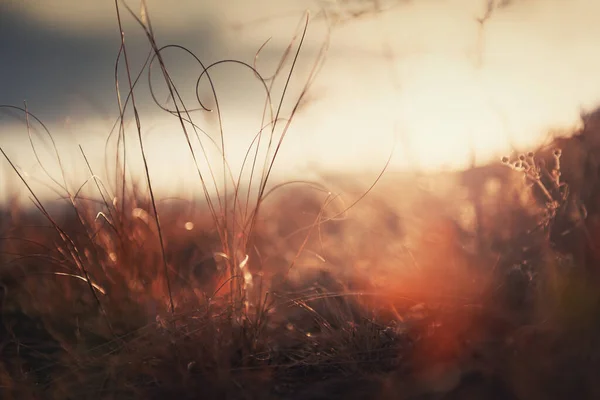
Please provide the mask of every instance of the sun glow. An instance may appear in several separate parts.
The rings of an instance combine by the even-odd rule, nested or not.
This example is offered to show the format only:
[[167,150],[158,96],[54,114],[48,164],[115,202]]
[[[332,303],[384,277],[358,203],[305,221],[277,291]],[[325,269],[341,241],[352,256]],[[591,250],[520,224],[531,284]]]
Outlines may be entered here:
[[[379,170],[394,149],[390,168],[423,170],[456,169],[489,162],[515,149],[520,151],[537,146],[546,139],[550,128],[564,128],[567,135],[577,125],[579,110],[596,108],[600,101],[600,61],[596,39],[600,34],[600,25],[593,20],[600,3],[589,0],[574,0],[563,6],[538,1],[516,2],[494,14],[481,33],[474,17],[481,14],[483,3],[460,0],[448,0],[440,3],[414,2],[374,17],[360,19],[334,28],[326,60],[300,111],[290,126],[272,172],[284,179],[306,178],[313,171],[356,171]],[[223,114],[226,154],[233,176],[237,177],[252,140],[259,130],[264,99],[258,85],[245,87],[247,81],[256,80],[252,74],[229,67],[215,70],[220,103],[227,109]],[[154,187],[175,191],[197,184],[197,175],[178,120],[153,108],[142,116],[142,128]],[[222,56],[249,61],[268,36],[273,38],[258,63],[259,70],[268,75],[293,35],[293,28],[302,14],[300,9],[293,21],[275,18],[241,33],[229,26],[243,17],[233,12],[222,16],[219,34],[230,47]],[[48,124],[56,139],[62,143],[61,154],[80,167],[81,155],[74,143],[81,144],[95,171],[102,172],[105,154],[103,138],[111,125],[88,116],[85,121],[77,120],[77,112],[64,111],[70,124]],[[324,21],[314,17],[301,54],[301,64],[292,76],[291,90],[284,102],[289,110],[303,84],[318,48],[326,36]],[[36,179],[48,181],[40,167],[36,167],[23,124],[4,126],[9,133],[2,146],[24,172]],[[222,160],[217,148],[204,138],[208,162],[195,142],[201,170],[208,177],[212,168],[218,187],[223,183]],[[133,119],[126,122],[132,136],[129,165],[141,176],[143,171]],[[205,118],[196,112],[195,121],[219,143],[218,128],[206,128]],[[48,161],[45,166],[56,177],[60,172],[51,152],[45,151],[42,158]],[[198,67],[187,58],[175,63],[184,74]],[[86,179],[87,168],[69,167],[69,171],[81,172],[80,182]],[[282,133],[282,122],[275,133],[275,143]],[[184,85],[178,88],[183,92],[192,90]],[[216,190],[210,181],[208,190]],[[250,169],[251,159],[244,164]]]

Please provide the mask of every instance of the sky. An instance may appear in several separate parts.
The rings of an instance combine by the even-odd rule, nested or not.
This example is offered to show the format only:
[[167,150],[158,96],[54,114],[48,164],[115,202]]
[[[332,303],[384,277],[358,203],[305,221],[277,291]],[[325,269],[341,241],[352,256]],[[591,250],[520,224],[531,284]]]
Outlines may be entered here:
[[[325,43],[329,47],[303,104],[288,131],[273,171],[284,180],[304,177],[316,171],[364,172],[380,170],[393,149],[392,168],[429,170],[466,167],[473,160],[483,164],[516,148],[522,150],[546,140],[549,128],[574,128],[581,108],[591,110],[600,104],[600,5],[596,0],[517,0],[492,2],[493,10],[483,25],[477,20],[486,15],[489,0],[401,0],[397,1],[319,0],[231,0],[225,1],[177,0],[175,8],[170,1],[147,0],[147,11],[159,45],[174,44],[185,46],[207,65],[226,58],[252,63],[263,43],[255,66],[264,77],[271,76],[283,54],[309,17],[307,32],[284,103],[282,116],[287,116],[306,83]],[[0,0],[0,104],[23,106],[46,124],[56,141],[74,188],[89,175],[79,144],[98,175],[104,167],[105,142],[118,114],[114,69],[120,43],[114,1],[61,0]],[[255,134],[260,130],[265,95],[260,83],[249,69],[229,62],[211,70],[221,107],[227,158],[236,175]],[[136,92],[149,166],[157,187],[175,192],[197,181],[185,140],[177,120],[154,105],[145,74]],[[32,151],[23,115],[13,110],[0,109],[0,146],[29,178],[39,183],[40,191],[49,182]],[[189,54],[171,48],[163,53],[168,69],[189,109],[198,107],[194,88],[201,69]],[[139,71],[150,48],[142,30],[123,7],[121,13],[132,70]],[[31,120],[34,143],[46,169],[56,176],[59,167],[38,124]],[[142,172],[132,114],[127,115],[129,154],[138,174]],[[219,141],[215,112],[194,112],[194,121]],[[155,67],[152,82],[160,102],[172,105]],[[290,65],[289,61],[275,84],[272,96],[276,106]],[[199,97],[211,107],[215,107],[206,79],[200,83]],[[0,166],[4,185],[15,177],[4,160]],[[213,166],[219,163],[216,148],[203,138]],[[385,11],[351,16],[353,11],[367,10],[377,2]],[[138,16],[143,15],[140,1],[125,1]],[[121,95],[126,95],[125,69],[120,63]]]

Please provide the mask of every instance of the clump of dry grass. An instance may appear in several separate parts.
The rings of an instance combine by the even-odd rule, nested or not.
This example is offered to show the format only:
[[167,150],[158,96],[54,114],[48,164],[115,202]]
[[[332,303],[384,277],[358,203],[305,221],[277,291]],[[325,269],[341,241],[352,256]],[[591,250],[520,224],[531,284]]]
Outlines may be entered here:
[[[115,79],[120,113],[117,123],[117,180],[111,185],[97,177],[81,148],[90,176],[85,185],[97,190],[94,201],[86,198],[87,189],[70,190],[58,151],[55,155],[62,170],[62,180],[47,175],[66,198],[65,215],[58,217],[38,198],[25,177],[2,149],[4,156],[33,199],[42,217],[27,218],[17,211],[3,233],[2,282],[3,348],[7,361],[3,363],[2,378],[7,394],[21,398],[47,396],[56,398],[89,397],[146,398],[178,394],[195,397],[199,393],[221,396],[234,389],[243,393],[246,383],[241,377],[237,389],[231,385],[239,376],[267,374],[281,364],[310,366],[319,361],[314,348],[328,343],[342,353],[351,351],[353,337],[378,338],[376,330],[364,332],[362,320],[335,332],[327,319],[314,312],[318,327],[329,330],[315,343],[305,335],[287,348],[273,342],[282,328],[272,317],[290,301],[310,311],[308,299],[281,300],[272,293],[268,276],[264,276],[256,231],[274,162],[290,122],[312,80],[312,74],[288,118],[281,116],[282,104],[302,46],[308,20],[285,53],[273,77],[266,81],[252,65],[230,60],[204,67],[198,80],[207,79],[212,87],[217,119],[221,120],[218,98],[209,71],[222,63],[234,63],[252,71],[265,89],[264,124],[247,153],[251,171],[248,194],[240,192],[241,176],[236,180],[227,163],[222,127],[219,133],[225,184],[211,196],[211,182],[216,178],[209,164],[209,174],[202,172],[192,142],[201,129],[193,122],[192,113],[183,103],[162,58],[162,50],[178,46],[158,47],[147,13],[142,19],[126,6],[116,3],[117,21],[123,37],[116,66],[125,63],[125,79]],[[153,65],[158,65],[174,105],[170,110],[156,103],[179,120],[196,167],[205,202],[195,217],[160,205],[152,185],[135,95],[140,75],[135,76],[129,61],[122,28],[122,9],[136,20],[147,36],[151,49],[148,61],[150,75]],[[131,181],[127,161],[125,120],[128,112],[133,113],[146,182]],[[279,104],[272,106],[272,83],[284,73],[288,59],[292,58]],[[322,359],[342,366],[350,356],[333,354]],[[24,113],[30,133],[30,119],[44,125],[25,108],[6,106]],[[262,161],[257,159],[261,142],[267,142],[267,157]],[[123,80],[127,89],[126,97],[120,97]],[[256,198],[251,189],[255,179],[258,186]],[[277,137],[276,127],[282,125],[282,132]],[[209,111],[200,101],[200,108]]]

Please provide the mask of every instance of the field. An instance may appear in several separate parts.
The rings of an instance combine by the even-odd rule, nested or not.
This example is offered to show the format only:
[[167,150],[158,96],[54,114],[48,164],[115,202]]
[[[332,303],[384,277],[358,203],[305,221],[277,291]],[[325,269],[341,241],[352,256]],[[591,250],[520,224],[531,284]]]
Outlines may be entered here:
[[[582,115],[582,128],[568,138],[555,139],[545,147],[460,172],[418,173],[385,170],[379,177],[336,174],[322,176],[318,182],[283,182],[269,186],[269,163],[274,159],[255,160],[254,182],[235,182],[228,190],[191,199],[158,198],[152,188],[150,174],[135,182],[123,170],[112,186],[97,178],[92,169],[86,191],[64,192],[65,201],[49,204],[29,192],[34,205],[16,200],[0,210],[0,383],[3,399],[364,399],[600,399],[600,318],[600,112]],[[173,99],[177,97],[147,22],[141,21]],[[185,127],[191,116],[184,106],[173,113]],[[125,103],[135,110],[135,98],[123,98],[121,121],[125,119]],[[14,168],[16,180],[28,191],[27,178]],[[121,82],[133,92],[136,81],[130,76]],[[285,56],[294,67],[294,47]]]

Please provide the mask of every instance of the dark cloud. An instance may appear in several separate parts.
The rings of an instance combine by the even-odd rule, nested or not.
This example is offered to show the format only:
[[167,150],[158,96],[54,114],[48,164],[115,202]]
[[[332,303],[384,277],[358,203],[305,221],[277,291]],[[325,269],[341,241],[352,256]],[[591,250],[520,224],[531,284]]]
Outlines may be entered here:
[[[85,118],[88,113],[105,113],[107,109],[112,116],[116,111],[116,99],[114,83],[114,67],[120,43],[116,20],[114,27],[101,34],[95,33],[83,35],[79,32],[70,32],[63,29],[53,29],[52,24],[40,24],[20,12],[0,5],[0,104],[21,105],[25,99],[31,111],[46,121],[60,120],[68,115],[73,118]],[[166,34],[161,37],[163,43],[176,43],[190,47],[201,56],[209,55],[213,46],[219,46],[219,38],[215,28],[208,24],[199,23],[192,32],[173,35]],[[148,44],[141,29],[131,24],[126,37],[133,64],[139,66],[147,54]],[[174,58],[174,75],[186,69]],[[5,119],[0,113],[0,122]],[[180,57],[173,52],[174,57]]]

